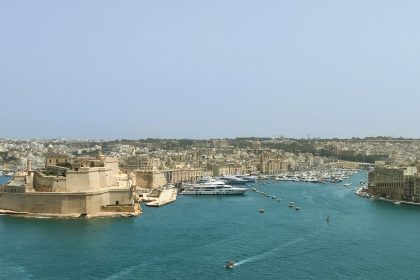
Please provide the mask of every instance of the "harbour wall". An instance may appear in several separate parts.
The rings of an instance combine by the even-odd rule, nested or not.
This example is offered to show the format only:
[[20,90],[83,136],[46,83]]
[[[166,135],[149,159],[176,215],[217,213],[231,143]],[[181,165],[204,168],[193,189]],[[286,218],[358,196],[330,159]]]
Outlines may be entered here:
[[18,212],[39,213],[64,214],[72,214],[76,213],[85,214],[93,214],[101,212],[101,206],[120,204],[132,204],[132,198],[129,189],[113,190],[108,190],[79,193],[63,193],[41,192],[13,193],[4,192],[0,193],[0,209],[10,210]]

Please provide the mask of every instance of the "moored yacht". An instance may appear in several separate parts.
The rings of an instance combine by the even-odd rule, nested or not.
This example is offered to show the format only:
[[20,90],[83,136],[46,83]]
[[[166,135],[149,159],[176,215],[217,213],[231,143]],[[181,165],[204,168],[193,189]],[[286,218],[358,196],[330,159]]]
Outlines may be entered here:
[[234,187],[223,183],[224,182],[220,183],[220,181],[216,181],[216,183],[194,184],[190,184],[185,186],[181,194],[192,195],[243,195],[247,190],[247,188]]
[[257,178],[256,176],[241,175],[237,175],[234,177],[245,180],[247,182],[253,183],[255,182]]
[[226,176],[228,175],[222,177],[219,179],[223,181],[227,184],[236,185],[243,185],[247,183],[248,181],[244,179],[234,176]]

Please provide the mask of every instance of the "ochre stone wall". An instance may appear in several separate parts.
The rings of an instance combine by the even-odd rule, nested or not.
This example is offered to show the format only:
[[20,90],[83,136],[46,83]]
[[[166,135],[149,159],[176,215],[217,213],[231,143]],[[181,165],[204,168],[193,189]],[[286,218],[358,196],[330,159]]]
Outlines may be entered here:
[[22,212],[39,213],[63,214],[82,213],[92,214],[101,212],[101,207],[104,206],[113,204],[118,200],[119,204],[132,204],[131,193],[129,189],[124,189],[122,190],[107,190],[95,192],[83,193],[53,193],[39,192],[17,193],[0,193],[0,209]]
[[137,171],[136,174],[136,183],[138,187],[151,189],[152,188],[157,188],[166,185],[167,183],[164,173],[160,171],[156,172],[157,171]]
[[52,176],[45,176],[42,174],[38,172],[37,171],[34,175],[34,179],[33,184],[34,189],[39,192],[61,192],[66,190],[66,178],[64,177]]

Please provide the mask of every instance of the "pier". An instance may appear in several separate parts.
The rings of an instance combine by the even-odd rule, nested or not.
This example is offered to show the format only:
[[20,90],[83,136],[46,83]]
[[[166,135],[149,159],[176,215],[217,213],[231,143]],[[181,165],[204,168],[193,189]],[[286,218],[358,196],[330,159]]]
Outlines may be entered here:
[[158,207],[163,206],[172,202],[176,200],[177,196],[177,190],[176,188],[172,188],[170,189],[162,190],[162,191],[159,196],[159,197],[154,200],[150,202],[146,203],[146,206],[153,207]]

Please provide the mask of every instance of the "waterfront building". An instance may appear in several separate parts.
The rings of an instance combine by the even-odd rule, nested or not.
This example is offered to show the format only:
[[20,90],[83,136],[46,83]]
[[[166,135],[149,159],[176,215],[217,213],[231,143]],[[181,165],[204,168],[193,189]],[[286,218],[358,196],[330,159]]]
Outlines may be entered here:
[[414,182],[413,191],[413,198],[415,202],[420,202],[420,177],[418,176],[417,176]]
[[177,184],[187,182],[192,182],[197,180],[203,177],[213,176],[213,171],[209,170],[191,168],[189,169],[174,169],[154,171],[146,170],[139,170],[135,171],[135,186],[140,189],[153,189],[162,187],[168,184]]
[[108,215],[114,212],[125,212],[137,215],[140,211],[138,197],[133,192],[131,184],[126,175],[120,174],[117,159],[100,156],[96,158],[78,158],[72,159],[55,155],[48,154],[45,169],[28,172],[25,176],[15,176],[11,182],[0,189],[0,209],[24,214],[61,216],[96,215]]
[[197,180],[203,177],[212,176],[213,172],[209,170],[191,168],[189,169],[179,169],[165,170],[164,172],[168,183],[175,184],[186,182],[192,182]]
[[377,197],[383,197],[388,199],[397,200],[413,200],[415,191],[415,187],[418,176],[417,175],[417,168],[413,167],[377,167],[369,173],[368,178],[368,192],[373,195]]

